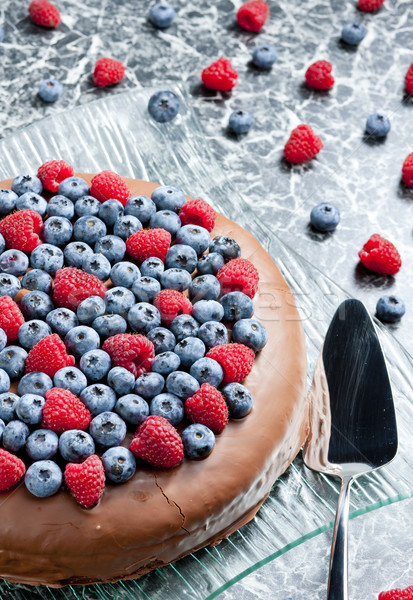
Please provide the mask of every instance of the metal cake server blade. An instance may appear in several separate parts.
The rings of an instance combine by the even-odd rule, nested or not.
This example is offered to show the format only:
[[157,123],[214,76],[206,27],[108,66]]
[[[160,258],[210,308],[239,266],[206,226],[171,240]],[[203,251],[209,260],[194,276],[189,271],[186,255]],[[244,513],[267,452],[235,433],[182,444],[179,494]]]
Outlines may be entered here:
[[311,435],[304,450],[304,461],[308,467],[326,474],[340,477],[342,481],[333,533],[327,600],[348,600],[347,577],[347,541],[350,485],[358,476],[386,465],[396,456],[398,443],[397,428],[392,392],[383,352],[372,320],[364,305],[356,299],[350,299],[343,302],[337,310],[329,327],[315,370],[311,392]]

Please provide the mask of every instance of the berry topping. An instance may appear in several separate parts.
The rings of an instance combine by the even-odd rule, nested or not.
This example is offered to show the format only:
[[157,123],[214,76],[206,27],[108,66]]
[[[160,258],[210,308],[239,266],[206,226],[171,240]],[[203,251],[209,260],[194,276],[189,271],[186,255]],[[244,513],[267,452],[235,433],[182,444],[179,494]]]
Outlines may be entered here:
[[148,417],[138,428],[130,445],[130,450],[138,457],[148,462],[153,465],[168,468],[176,467],[182,461],[184,454],[182,441],[176,429],[162,416],[153,415]]
[[364,245],[362,250],[359,253],[360,260],[366,268],[377,273],[393,275],[399,271],[402,263],[399,253],[396,248],[391,242],[377,234],[373,234]]
[[284,148],[284,156],[287,161],[293,164],[298,164],[309,160],[317,155],[323,147],[323,144],[321,138],[315,134],[313,130],[309,125],[301,124],[293,130]]
[[399,588],[381,592],[378,597],[378,600],[413,600],[413,586],[409,586],[409,587],[402,590]]
[[31,0],[33,1],[29,4],[28,11],[33,22],[38,25],[49,28],[53,28],[57,27],[60,23],[60,15],[57,7],[47,0]]
[[40,215],[32,209],[26,209],[10,214],[0,221],[0,233],[4,238],[8,247],[27,252],[32,251],[41,244],[40,234],[43,226],[43,221]]
[[55,387],[45,393],[46,400],[43,409],[43,416],[42,427],[53,431],[57,433],[62,433],[65,431],[75,429],[82,430],[86,430],[91,420],[91,413],[85,406],[78,397],[68,390]]
[[162,322],[166,325],[169,326],[176,317],[181,314],[186,314],[190,315],[192,312],[192,305],[188,298],[180,292],[176,290],[167,290],[167,289],[159,292],[157,296],[155,297],[154,302],[155,307],[159,310]]
[[193,423],[200,423],[206,426],[215,433],[220,433],[225,427],[228,421],[228,407],[222,394],[213,386],[208,383],[204,383],[196,393],[185,401],[185,414]]
[[13,454],[4,449],[0,449],[0,491],[4,491],[8,490],[21,480],[21,479],[25,473],[25,466],[22,460]]
[[413,64],[412,62],[406,74],[405,79],[405,86],[407,94],[412,95],[413,95]]
[[104,87],[114,85],[122,81],[124,77],[125,69],[124,65],[119,61],[106,57],[104,57],[97,60],[93,75],[93,81],[97,87]]
[[80,505],[86,508],[92,507],[96,505],[103,493],[105,485],[105,472],[100,458],[96,454],[89,456],[82,464],[67,463],[64,473],[65,482],[73,496]]
[[334,84],[334,79],[331,73],[332,69],[332,65],[327,61],[321,60],[313,63],[307,70],[305,74],[305,78],[307,86],[311,88],[322,90],[326,90],[331,88]]
[[116,199],[124,206],[129,198],[131,197],[131,193],[121,176],[114,172],[106,170],[101,172],[93,177],[90,188],[90,194],[102,203],[110,199]]
[[44,188],[52,192],[57,192],[60,184],[63,180],[74,175],[74,168],[63,160],[52,160],[46,162],[39,167],[37,176],[41,181]]
[[229,261],[217,274],[217,278],[221,286],[221,293],[224,294],[231,292],[238,291],[242,292],[250,298],[253,298],[258,288],[259,276],[257,269],[255,267],[249,260],[241,258],[237,258]]
[[222,91],[229,91],[237,84],[238,73],[232,67],[230,60],[222,57],[203,70],[201,75],[203,84],[210,89]]
[[413,153],[410,153],[406,158],[403,164],[402,169],[402,180],[404,184],[410,187],[413,187]]
[[119,334],[109,337],[103,344],[102,349],[109,354],[113,366],[123,367],[132,373],[136,378],[151,369],[152,361],[155,355],[153,343],[147,338],[140,334],[128,334]]
[[224,375],[223,384],[234,382],[242,382],[251,371],[254,360],[254,354],[253,350],[242,344],[236,343],[217,345],[210,349],[206,356],[218,362],[223,369]]
[[262,0],[251,0],[241,6],[236,15],[237,23],[244,29],[251,32],[258,33],[264,25],[269,15],[269,7],[267,3]]
[[41,372],[46,374],[50,377],[54,377],[57,371],[62,368],[74,366],[75,360],[73,356],[67,354],[65,345],[57,333],[45,337],[38,342],[30,351],[27,357],[25,367],[26,373],[37,372]]
[[91,296],[98,296],[103,298],[107,290],[103,283],[95,275],[86,273],[74,267],[65,267],[57,271],[54,283],[54,293],[53,300],[58,306],[76,310],[82,301]]
[[8,296],[0,296],[0,327],[5,333],[7,337],[7,341],[10,342],[14,341],[18,339],[18,331],[20,327],[25,321],[18,305]]
[[383,5],[384,1],[385,0],[358,0],[357,8],[361,11],[366,12],[373,12],[378,10]]
[[182,226],[189,224],[193,224],[204,227],[206,229],[210,232],[212,231],[215,225],[216,217],[216,212],[207,202],[201,199],[194,199],[189,201],[180,209],[179,216]]
[[131,235],[126,242],[126,248],[129,255],[137,261],[142,262],[149,258],[154,257],[158,258],[164,261],[171,243],[171,234],[163,229],[157,228],[155,229],[141,230]]

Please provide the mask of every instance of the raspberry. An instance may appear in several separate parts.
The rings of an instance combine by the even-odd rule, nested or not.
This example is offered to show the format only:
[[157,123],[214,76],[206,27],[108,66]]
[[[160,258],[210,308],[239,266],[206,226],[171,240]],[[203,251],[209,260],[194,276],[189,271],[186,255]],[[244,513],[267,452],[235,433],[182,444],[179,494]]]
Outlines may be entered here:
[[42,427],[49,429],[57,433],[62,433],[65,431],[75,429],[86,430],[92,418],[89,411],[78,397],[68,390],[55,387],[47,391],[45,396],[46,400],[43,409],[43,414]]
[[219,362],[224,372],[223,384],[234,382],[241,383],[250,372],[252,368],[254,360],[254,351],[242,344],[236,343],[231,343],[229,344],[223,344],[210,349],[206,356]]
[[29,4],[28,11],[33,22],[38,25],[49,28],[54,28],[59,25],[61,20],[59,12],[56,6],[55,6],[47,0],[31,0],[33,1]]
[[99,87],[104,87],[114,85],[123,80],[125,71],[125,67],[121,62],[110,58],[104,57],[97,60],[93,75],[93,82]]
[[25,466],[22,460],[13,454],[3,449],[0,449],[0,491],[4,491],[8,490],[21,480],[26,471]]
[[259,279],[259,275],[257,270],[255,267],[249,260],[241,258],[237,258],[229,261],[217,274],[217,278],[221,285],[221,291],[222,295],[235,291],[240,291],[242,292],[252,299],[257,291]]
[[75,358],[67,354],[65,345],[57,333],[47,336],[39,341],[29,352],[26,360],[25,367],[26,373],[37,372],[42,372],[53,378],[57,371],[62,368],[74,366],[75,362]]
[[385,0],[358,0],[357,8],[362,11],[365,12],[372,12],[377,10],[383,5],[384,1]]
[[305,78],[307,86],[311,88],[322,90],[326,90],[331,88],[334,84],[334,79],[331,73],[332,69],[332,65],[327,61],[321,60],[315,62],[309,66],[305,74]]
[[81,270],[74,267],[65,267],[57,271],[54,283],[54,292],[53,299],[56,305],[74,310],[76,310],[80,303],[87,298],[91,296],[98,296],[103,298],[107,290],[105,286],[95,275],[86,273]]
[[39,236],[43,226],[43,221],[40,215],[32,209],[26,209],[10,214],[0,221],[0,232],[3,236],[6,242],[7,248],[12,248],[26,252],[31,252],[42,243]]
[[152,362],[155,355],[153,343],[149,339],[142,335],[138,334],[119,334],[109,337],[103,344],[102,349],[110,355],[112,362],[112,366],[117,366],[124,367],[133,374],[136,378],[151,369]]
[[412,95],[413,95],[413,63],[412,63],[409,68],[406,74],[405,79],[405,86],[407,94]]
[[248,31],[256,33],[260,31],[266,22],[269,15],[269,8],[267,3],[262,0],[252,0],[247,2],[241,6],[237,13],[236,19],[239,26]]
[[8,296],[2,296],[0,299],[0,329],[4,330],[6,334],[8,343],[17,340],[18,336],[18,331],[20,327],[25,321],[18,305]]
[[168,468],[176,467],[182,461],[184,454],[182,441],[177,431],[164,417],[158,416],[150,416],[138,427],[130,445],[130,450],[138,457],[148,462],[153,465]]
[[188,298],[180,292],[175,290],[166,289],[160,291],[154,299],[154,304],[160,313],[162,322],[166,325],[169,326],[175,317],[181,314],[186,314],[191,315],[192,311],[192,305]]
[[293,164],[298,164],[306,161],[316,156],[323,147],[323,144],[321,138],[317,136],[309,125],[301,124],[293,130],[284,148],[284,156],[287,161]]
[[131,195],[131,193],[121,176],[114,172],[105,170],[101,172],[93,177],[91,181],[90,191],[90,195],[98,199],[102,203],[109,199],[118,199],[124,206]]
[[137,261],[142,262],[148,258],[152,257],[156,257],[164,261],[171,243],[171,234],[164,229],[158,228],[153,229],[141,230],[131,235],[126,242],[126,248],[129,255]]
[[98,502],[103,493],[105,486],[105,474],[102,462],[96,454],[89,456],[82,464],[68,463],[65,468],[64,475],[66,484],[77,502],[82,506],[88,508],[95,506]]
[[381,592],[378,597],[378,600],[413,600],[413,586],[410,586],[402,590],[399,588],[387,591]]
[[63,160],[50,160],[41,165],[38,170],[37,176],[41,181],[44,188],[52,192],[57,192],[60,183],[65,179],[74,176],[74,168]]
[[179,213],[179,217],[182,225],[193,224],[204,227],[206,229],[210,232],[214,229],[216,219],[216,215],[215,211],[208,203],[201,199],[195,199],[187,202],[181,209]]
[[230,91],[237,83],[238,74],[232,67],[230,60],[222,57],[203,70],[201,75],[203,84],[210,89],[224,91]]
[[402,180],[404,184],[410,187],[413,187],[413,152],[406,157],[406,158],[403,164],[402,171]]
[[199,423],[208,426],[214,433],[220,433],[225,427],[228,421],[228,408],[223,396],[216,388],[208,383],[204,383],[198,391],[191,397],[185,401],[185,414],[192,422]]
[[393,275],[399,271],[401,266],[401,258],[396,248],[391,242],[377,234],[373,234],[364,245],[362,250],[359,253],[360,260],[366,268],[377,273]]

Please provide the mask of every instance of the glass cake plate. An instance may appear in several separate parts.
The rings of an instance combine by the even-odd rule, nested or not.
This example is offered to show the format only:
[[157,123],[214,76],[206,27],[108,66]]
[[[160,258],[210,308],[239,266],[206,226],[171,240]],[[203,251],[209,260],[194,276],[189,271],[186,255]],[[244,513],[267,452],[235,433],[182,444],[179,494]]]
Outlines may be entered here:
[[[238,191],[230,183],[211,153],[198,122],[191,110],[184,90],[178,86],[170,88],[180,97],[181,112],[172,123],[158,124],[149,117],[146,109],[148,100],[154,89],[140,89],[93,102],[40,121],[0,141],[0,180],[26,172],[36,172],[39,165],[48,159],[63,158],[79,171],[90,172],[111,169],[125,176],[178,186],[194,197],[205,198],[219,211],[252,232],[271,255],[294,292],[307,340],[309,385],[326,329],[337,306],[347,296],[346,292],[293,250],[280,241],[270,223],[259,222]],[[254,570],[332,527],[338,494],[338,482],[307,470],[299,456],[275,484],[269,497],[252,521],[218,545],[201,550],[171,565],[154,571],[134,581],[82,587],[68,586],[56,591],[43,586],[35,588],[4,582],[0,585],[0,596],[3,600],[28,599],[96,599],[133,598],[137,600],[210,600]],[[413,412],[411,397],[412,359],[387,331],[377,322],[387,359],[395,397],[400,443],[398,456],[389,467],[359,479],[354,483],[350,509],[352,517],[413,496],[412,470],[413,462],[411,427]]]

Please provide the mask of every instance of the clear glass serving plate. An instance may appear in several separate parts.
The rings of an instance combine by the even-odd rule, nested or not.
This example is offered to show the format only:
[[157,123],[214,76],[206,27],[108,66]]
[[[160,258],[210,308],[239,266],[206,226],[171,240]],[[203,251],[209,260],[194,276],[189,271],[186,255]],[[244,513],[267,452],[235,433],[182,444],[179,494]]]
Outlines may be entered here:
[[[259,222],[241,195],[230,183],[211,153],[200,127],[189,106],[185,92],[178,86],[173,89],[181,99],[180,115],[172,123],[156,124],[147,113],[147,101],[154,90],[148,88],[99,100],[43,120],[15,133],[0,142],[0,180],[25,172],[35,172],[40,164],[49,159],[64,158],[79,171],[94,172],[109,168],[125,176],[174,185],[183,189],[192,196],[205,198],[218,210],[251,231],[271,255],[293,290],[306,334],[309,365],[309,384],[326,329],[337,306],[348,294],[299,255],[299,248],[291,249],[281,242],[269,223]],[[135,581],[52,590],[45,587],[34,588],[3,582],[0,586],[0,595],[4,600],[54,598],[58,600],[132,598],[139,600],[210,600],[254,570],[332,526],[338,493],[338,482],[307,470],[299,456],[274,486],[270,496],[253,520],[217,546],[203,549],[171,565],[154,571]],[[412,360],[399,344],[378,324],[393,383],[400,438],[399,454],[390,467],[357,480],[351,498],[351,512],[353,517],[397,501],[413,496],[413,460],[411,428],[413,413],[411,397]]]

